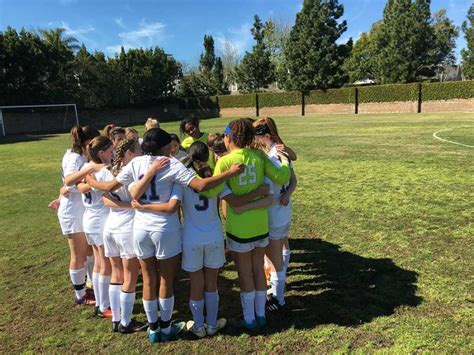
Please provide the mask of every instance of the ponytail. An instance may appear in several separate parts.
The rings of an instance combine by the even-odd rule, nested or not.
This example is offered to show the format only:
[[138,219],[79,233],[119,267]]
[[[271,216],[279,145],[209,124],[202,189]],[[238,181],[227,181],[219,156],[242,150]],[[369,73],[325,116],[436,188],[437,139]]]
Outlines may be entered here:
[[116,152],[112,167],[112,172],[114,176],[117,176],[120,172],[122,168],[123,163],[123,159],[127,151],[135,152],[139,149],[139,145],[137,141],[132,139],[125,139],[120,143],[116,150]]
[[185,163],[188,167],[192,167],[201,178],[205,178],[210,177],[213,175],[212,169],[210,167],[207,162],[209,158],[209,150],[208,146],[204,143],[199,141],[196,141],[189,147],[188,154],[187,164]]
[[102,136],[97,136],[91,140],[87,146],[87,154],[89,161],[91,161],[98,164],[102,164],[103,163],[98,155],[99,151],[104,151],[111,147],[112,146],[112,142],[108,137]]

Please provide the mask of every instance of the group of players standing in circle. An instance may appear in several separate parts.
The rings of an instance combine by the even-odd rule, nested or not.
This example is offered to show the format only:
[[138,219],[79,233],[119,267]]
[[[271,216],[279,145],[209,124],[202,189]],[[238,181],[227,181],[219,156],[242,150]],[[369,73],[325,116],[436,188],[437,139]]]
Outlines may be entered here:
[[[291,195],[297,184],[291,163],[297,156],[280,138],[274,120],[268,117],[256,120],[244,118],[230,122],[223,133],[211,135],[200,131],[198,119],[183,119],[180,124],[180,132],[189,136],[181,143],[177,136],[160,129],[157,120],[148,120],[143,140],[133,128],[108,127],[103,135],[90,126],[72,128],[71,133],[72,147],[66,151],[62,161],[63,184],[59,199],[50,204],[58,209],[58,216],[63,234],[67,236],[71,255],[69,270],[77,304],[94,306],[95,315],[112,318],[112,330],[124,334],[146,330],[151,342],[167,341],[174,338],[185,328],[200,338],[213,335],[226,326],[226,319],[218,317],[219,300],[218,287],[219,269],[224,265],[226,249],[230,251],[238,272],[242,310],[241,328],[248,330],[263,328],[267,323],[266,312],[279,312],[285,308],[285,282],[290,253],[288,238],[291,219]],[[171,322],[174,305],[174,279],[180,265],[190,275],[190,293],[189,306],[194,320],[187,322]],[[147,319],[146,324],[132,318],[136,287],[140,268],[143,276],[143,305]],[[221,213],[225,221],[225,239],[222,230]],[[271,288],[267,291],[267,277],[269,275]],[[93,289],[85,287],[92,279]],[[94,258],[88,256],[92,247]]]

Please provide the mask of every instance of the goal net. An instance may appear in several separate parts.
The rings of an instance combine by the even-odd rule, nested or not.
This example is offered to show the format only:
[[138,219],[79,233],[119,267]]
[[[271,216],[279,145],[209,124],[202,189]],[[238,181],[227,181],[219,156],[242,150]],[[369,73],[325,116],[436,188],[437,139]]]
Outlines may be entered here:
[[55,133],[69,131],[75,125],[79,125],[79,121],[76,104],[56,104],[52,105],[32,105],[10,106],[0,106],[0,132],[3,136],[8,135],[35,133]]

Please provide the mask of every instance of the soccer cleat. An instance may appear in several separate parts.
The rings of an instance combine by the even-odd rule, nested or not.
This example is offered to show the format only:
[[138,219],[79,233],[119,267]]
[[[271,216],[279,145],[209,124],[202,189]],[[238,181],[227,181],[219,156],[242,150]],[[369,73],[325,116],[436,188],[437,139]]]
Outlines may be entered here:
[[272,295],[270,295],[267,299],[266,307],[266,311],[270,312],[274,312],[281,311],[285,309],[285,304],[280,304],[278,300]]
[[240,326],[246,330],[251,331],[252,331],[256,329],[258,325],[256,320],[254,319],[251,323],[247,323],[244,319],[241,319]]
[[145,322],[141,322],[134,319],[131,319],[131,321],[128,325],[124,326],[121,322],[119,322],[118,331],[122,334],[127,334],[134,333],[142,331],[145,331],[149,325]]
[[218,319],[216,324],[215,326],[207,325],[206,330],[207,335],[210,336],[214,335],[215,334],[226,326],[227,322],[225,318],[221,318],[219,319]]
[[120,321],[112,321],[112,332],[118,332],[119,330]]
[[176,323],[172,323],[170,327],[171,327],[169,334],[167,334],[162,331],[160,332],[161,340],[162,341],[164,342],[172,340],[176,338],[177,336],[186,326],[185,322],[180,322]]
[[97,306],[95,307],[94,308],[94,315],[99,317],[102,318],[112,318],[112,313],[110,309],[111,308],[107,308],[103,311],[102,312],[98,306]]
[[206,330],[204,326],[199,327],[201,328],[196,328],[195,326],[195,322],[192,320],[191,320],[186,323],[186,327],[188,331],[192,333],[198,338],[203,338],[207,335]]
[[148,327],[147,332],[148,338],[151,343],[156,343],[160,342],[161,338],[161,336],[160,329],[158,328],[152,331],[150,327]]
[[87,294],[83,297],[79,299],[76,298],[75,301],[76,304],[79,305],[91,306],[95,306],[95,299],[91,298],[88,297]]
[[264,328],[267,324],[267,321],[265,316],[257,316],[256,319],[257,326],[260,328]]

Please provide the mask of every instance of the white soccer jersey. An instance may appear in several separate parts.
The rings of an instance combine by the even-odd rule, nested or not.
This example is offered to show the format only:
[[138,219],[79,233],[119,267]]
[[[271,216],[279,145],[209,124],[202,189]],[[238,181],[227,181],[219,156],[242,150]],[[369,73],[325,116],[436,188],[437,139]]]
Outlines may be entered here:
[[[93,188],[91,191],[82,194],[82,201],[85,208],[83,219],[84,232],[90,234],[102,234],[107,217],[109,213],[109,208],[104,205],[102,198],[104,192]],[[94,173],[97,180],[104,181],[104,176],[109,170],[105,167],[98,172]],[[88,162],[84,167],[89,166]]]
[[[269,221],[269,227],[272,228],[283,226],[291,222],[291,197],[287,206],[280,205],[280,199],[287,190],[289,186],[289,182],[287,185],[281,185],[274,183],[272,180],[271,183],[273,185],[272,189],[274,192],[274,200],[272,204],[268,209]],[[278,155],[278,153],[276,148],[274,144],[268,154],[268,156],[275,166],[280,167],[282,165]],[[291,167],[291,161],[290,163],[290,169]]]
[[[116,233],[132,233],[133,229],[133,224],[135,212],[132,208],[111,208],[107,218],[104,229],[105,232]],[[120,188],[109,193],[111,196],[119,201],[126,202],[130,202],[132,199],[127,187],[128,186],[121,186]],[[100,181],[111,181],[114,177],[112,173],[107,169],[105,169],[103,174],[96,177]]]
[[[187,186],[194,177],[194,174],[187,169],[182,163],[174,158],[170,158],[169,165],[157,173],[153,178],[149,185],[147,190],[140,199],[140,202],[146,204],[165,203],[172,199],[179,199],[179,196],[172,193],[173,184]],[[135,214],[134,229],[149,231],[170,231],[180,229],[181,225],[177,213],[169,214],[137,210]],[[160,158],[155,156],[141,156],[135,158],[124,167],[120,173],[116,177],[117,181],[124,185],[128,185],[141,179],[149,169],[150,165],[154,160]]]
[[[58,210],[58,215],[67,218],[82,218],[84,208],[81,202],[81,194],[75,186],[66,186],[71,193],[66,197],[61,195],[60,202],[60,206]],[[85,157],[68,149],[65,154],[62,160],[62,180],[64,185],[64,178],[81,170],[86,161]]]
[[218,212],[218,198],[216,197],[209,198],[199,194],[189,187],[183,187],[183,194],[184,226],[183,240],[183,244],[190,245],[205,245],[213,243],[223,239],[221,221]]

